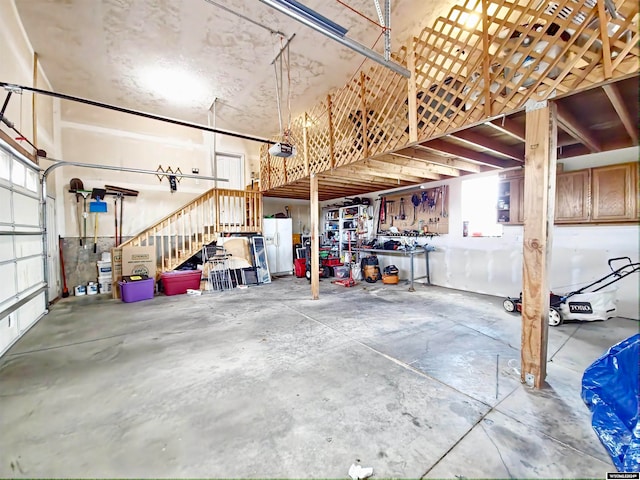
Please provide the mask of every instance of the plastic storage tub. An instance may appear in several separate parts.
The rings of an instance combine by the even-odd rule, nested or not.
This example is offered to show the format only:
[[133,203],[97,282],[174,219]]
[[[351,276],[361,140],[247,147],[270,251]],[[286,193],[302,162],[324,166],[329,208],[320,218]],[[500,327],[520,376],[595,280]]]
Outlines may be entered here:
[[191,271],[177,271],[165,272],[161,274],[161,280],[163,285],[164,293],[167,295],[185,294],[188,289],[200,290],[200,284],[202,276],[202,272],[199,270],[193,270]]
[[334,271],[334,274],[335,278],[342,279],[349,278],[350,269],[350,265],[344,265],[340,266],[337,266],[333,267]]
[[151,278],[129,282],[119,282],[122,301],[128,303],[151,299],[154,297],[154,279]]

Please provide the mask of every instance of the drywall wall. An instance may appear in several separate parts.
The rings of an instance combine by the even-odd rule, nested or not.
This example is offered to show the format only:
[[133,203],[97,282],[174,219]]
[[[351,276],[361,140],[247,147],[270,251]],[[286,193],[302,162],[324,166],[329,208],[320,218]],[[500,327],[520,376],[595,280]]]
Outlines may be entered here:
[[[12,0],[0,1],[0,80],[17,85],[32,86],[47,90],[51,86],[40,63],[36,61],[33,49],[26,35]],[[60,116],[59,101],[47,96],[34,95],[26,91],[12,93],[4,115],[12,123],[22,136],[46,151],[49,156],[57,156],[60,152],[59,120]],[[47,231],[49,238],[48,265],[48,279],[51,299],[57,294],[60,281],[57,236],[59,225],[56,217],[50,214],[58,209],[48,208]],[[29,153],[34,153],[32,147],[15,131],[0,123],[0,129]],[[60,187],[59,175],[54,174],[49,177],[47,186],[48,202],[54,202]],[[14,205],[18,224],[21,217],[32,215],[32,209],[21,209],[20,205]],[[43,159],[39,159],[41,168],[47,168],[51,163]],[[3,104],[7,97],[5,89],[1,90]],[[34,63],[38,67],[34,76]]]
[[[155,171],[161,168],[191,174],[194,168],[203,176],[212,176],[213,133],[206,132],[72,102],[64,101],[62,105],[62,138],[63,160],[120,167],[128,167]],[[171,192],[167,176],[162,176],[65,166],[63,168],[67,191],[70,178],[80,178],[86,189],[103,187],[107,184],[140,191],[138,198],[125,198],[125,216],[122,231],[123,236],[132,236],[214,186],[213,181],[185,178],[178,181],[176,192]],[[250,184],[251,164],[258,161],[260,144],[216,133],[216,151],[220,154],[239,156],[245,160],[244,184]],[[77,218],[80,208],[74,195],[66,191],[63,208],[65,219],[63,236],[78,236]],[[113,205],[109,202],[108,211],[98,223],[98,236],[114,236]]]
[[[419,245],[427,243],[435,247],[435,251],[429,253],[431,284],[499,296],[518,296],[522,288],[522,252],[523,226],[504,226],[504,234],[500,237],[475,238],[463,236],[463,220],[461,216],[461,193],[463,180],[473,177],[468,176],[444,182],[432,182],[429,186],[449,185],[449,234],[431,238],[417,238]],[[639,261],[640,230],[637,224],[605,225],[555,226],[553,233],[551,270],[549,274],[550,290],[560,294],[571,292],[611,272],[606,261],[611,258],[629,256],[634,263]],[[617,289],[618,315],[629,318],[640,319],[638,296],[640,289],[640,274],[636,273],[613,285]],[[588,157],[588,166],[634,161],[638,159],[638,149],[634,148]],[[392,255],[378,255],[382,267],[393,263],[399,268],[401,278],[409,279],[410,263],[408,258]],[[415,277],[423,277],[426,273],[425,255],[415,257]],[[564,160],[565,165],[586,167],[581,158]],[[377,193],[369,196],[376,199]]]
[[292,219],[292,227],[293,233],[304,234],[309,234],[310,230],[310,208],[309,201],[303,200],[275,198],[276,197],[263,197],[263,210],[264,216],[271,216],[279,213],[286,214],[285,206],[289,206],[289,214]]

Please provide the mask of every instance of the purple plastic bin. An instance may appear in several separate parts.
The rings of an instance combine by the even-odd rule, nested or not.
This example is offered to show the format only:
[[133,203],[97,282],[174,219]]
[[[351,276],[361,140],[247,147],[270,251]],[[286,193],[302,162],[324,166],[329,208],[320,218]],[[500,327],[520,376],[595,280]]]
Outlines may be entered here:
[[154,297],[154,278],[149,278],[147,279],[131,282],[119,282],[122,301],[128,303],[151,299]]

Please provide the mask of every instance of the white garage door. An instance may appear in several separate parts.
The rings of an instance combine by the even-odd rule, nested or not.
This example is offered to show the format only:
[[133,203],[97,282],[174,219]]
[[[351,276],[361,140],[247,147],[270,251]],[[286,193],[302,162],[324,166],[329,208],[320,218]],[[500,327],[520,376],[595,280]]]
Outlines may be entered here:
[[41,208],[38,166],[11,150],[6,143],[0,141],[0,220],[0,355],[4,354],[13,343],[41,318],[46,311],[43,244],[43,229],[41,225]]

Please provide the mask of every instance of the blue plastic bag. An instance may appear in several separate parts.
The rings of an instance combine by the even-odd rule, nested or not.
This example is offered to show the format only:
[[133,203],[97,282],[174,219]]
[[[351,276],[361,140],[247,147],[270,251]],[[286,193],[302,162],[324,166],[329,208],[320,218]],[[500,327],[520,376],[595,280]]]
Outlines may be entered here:
[[582,398],[593,414],[592,425],[600,440],[607,450],[619,472],[637,472],[640,468],[640,456],[639,393],[640,334],[637,334],[613,346],[603,355],[585,370],[582,380]]

